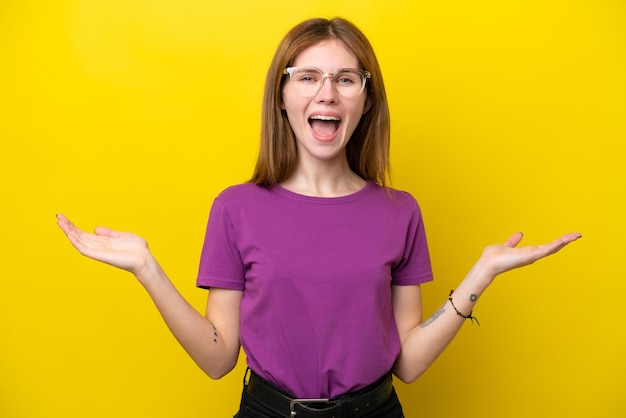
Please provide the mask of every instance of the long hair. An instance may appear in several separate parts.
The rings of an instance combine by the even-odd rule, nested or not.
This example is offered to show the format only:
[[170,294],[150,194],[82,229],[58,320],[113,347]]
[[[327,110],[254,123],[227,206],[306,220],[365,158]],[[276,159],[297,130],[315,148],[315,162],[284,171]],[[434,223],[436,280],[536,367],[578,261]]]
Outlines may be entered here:
[[371,73],[371,78],[367,80],[366,91],[370,107],[362,117],[346,147],[347,157],[351,170],[364,179],[373,181],[385,186],[389,171],[390,123],[388,104],[381,71],[372,46],[363,33],[353,23],[341,18],[316,18],[302,22],[289,31],[277,48],[266,77],[263,104],[260,149],[254,173],[251,182],[266,187],[275,185],[289,178],[295,170],[297,158],[295,137],[285,112],[281,109],[283,84],[289,79],[282,73],[286,67],[291,66],[295,59],[302,51],[323,41],[333,39],[341,41],[357,58],[361,67]]

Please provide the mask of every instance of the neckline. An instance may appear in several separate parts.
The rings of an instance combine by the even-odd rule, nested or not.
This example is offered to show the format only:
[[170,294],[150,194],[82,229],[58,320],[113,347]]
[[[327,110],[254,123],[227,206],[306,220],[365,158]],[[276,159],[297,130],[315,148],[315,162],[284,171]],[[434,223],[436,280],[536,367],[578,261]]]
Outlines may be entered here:
[[370,189],[376,186],[376,183],[368,180],[362,188],[352,193],[346,195],[333,197],[325,197],[305,195],[287,189],[282,186],[278,185],[273,186],[273,190],[282,195],[294,199],[313,203],[328,204],[335,204],[349,202],[358,199]]

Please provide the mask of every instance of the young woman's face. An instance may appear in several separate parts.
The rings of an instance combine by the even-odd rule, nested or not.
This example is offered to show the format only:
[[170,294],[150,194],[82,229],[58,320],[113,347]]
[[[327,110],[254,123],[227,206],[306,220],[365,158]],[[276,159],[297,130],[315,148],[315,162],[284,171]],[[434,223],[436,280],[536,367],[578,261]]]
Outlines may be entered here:
[[[290,79],[284,85],[282,93],[282,107],[286,112],[291,127],[295,134],[297,145],[299,162],[310,159],[330,161],[335,159],[346,158],[345,147],[357,126],[366,108],[367,93],[365,89],[355,97],[347,98],[339,94],[330,77],[325,79],[319,91],[313,96],[303,94]],[[304,50],[298,55],[293,63],[293,67],[308,66],[315,67],[326,73],[336,74],[339,69],[351,68],[358,69],[359,65],[356,56],[348,50],[341,41],[330,39],[319,43]]]

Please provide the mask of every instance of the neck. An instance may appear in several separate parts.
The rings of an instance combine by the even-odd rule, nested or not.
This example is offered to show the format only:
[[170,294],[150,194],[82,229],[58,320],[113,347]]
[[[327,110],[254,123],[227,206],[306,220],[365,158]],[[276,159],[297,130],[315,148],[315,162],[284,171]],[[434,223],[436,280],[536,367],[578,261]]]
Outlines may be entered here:
[[346,159],[342,163],[318,162],[315,164],[298,164],[295,171],[292,176],[279,185],[288,190],[304,195],[320,197],[338,197],[352,194],[362,189],[367,182],[350,170]]

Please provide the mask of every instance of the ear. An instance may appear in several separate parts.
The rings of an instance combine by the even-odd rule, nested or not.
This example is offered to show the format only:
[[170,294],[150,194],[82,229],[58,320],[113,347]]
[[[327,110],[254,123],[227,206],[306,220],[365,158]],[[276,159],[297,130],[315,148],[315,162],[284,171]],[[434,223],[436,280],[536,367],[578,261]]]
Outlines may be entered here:
[[372,100],[371,96],[368,95],[365,102],[364,107],[362,114],[363,115],[368,112],[371,108],[373,104],[373,100]]

